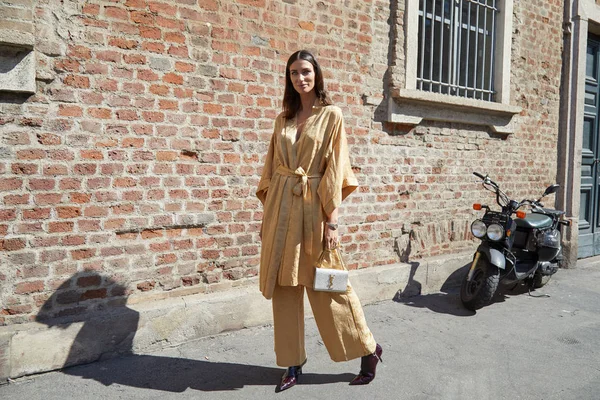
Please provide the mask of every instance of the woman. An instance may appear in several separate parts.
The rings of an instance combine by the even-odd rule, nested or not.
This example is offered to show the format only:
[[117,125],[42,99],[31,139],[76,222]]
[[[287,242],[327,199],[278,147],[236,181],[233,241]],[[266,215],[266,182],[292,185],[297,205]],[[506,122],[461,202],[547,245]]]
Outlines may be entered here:
[[333,248],[339,244],[337,226],[339,205],[358,185],[351,168],[341,109],[332,105],[325,91],[321,68],[311,53],[302,50],[292,54],[287,63],[283,111],[275,120],[275,125],[257,194],[264,207],[264,214],[261,235],[262,244],[260,274],[260,288],[266,299],[272,299],[274,319],[274,339],[277,364],[287,369],[277,390],[285,390],[295,385],[307,359],[304,344],[304,290],[307,293],[320,334],[332,360],[339,362],[361,357],[361,372],[349,383],[354,385],[371,383],[375,376],[376,365],[381,358],[382,349],[375,341],[366,323],[359,300],[349,284],[346,293],[332,293],[312,290],[316,263],[324,247]]

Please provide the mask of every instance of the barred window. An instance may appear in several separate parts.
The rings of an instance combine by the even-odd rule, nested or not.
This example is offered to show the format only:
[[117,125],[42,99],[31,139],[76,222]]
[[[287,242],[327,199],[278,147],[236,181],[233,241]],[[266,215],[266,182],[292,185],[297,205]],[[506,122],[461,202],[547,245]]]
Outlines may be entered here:
[[494,87],[494,54],[496,42],[496,18],[498,13],[497,0],[419,0],[419,27],[417,71],[417,89],[425,91],[490,101],[496,101]]

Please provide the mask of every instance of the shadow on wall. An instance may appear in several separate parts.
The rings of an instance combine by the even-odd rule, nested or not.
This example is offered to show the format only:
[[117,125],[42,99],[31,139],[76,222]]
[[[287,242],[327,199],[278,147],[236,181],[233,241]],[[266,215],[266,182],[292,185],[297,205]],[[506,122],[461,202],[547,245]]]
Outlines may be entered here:
[[[182,392],[188,389],[207,391],[221,391],[236,390],[248,385],[263,385],[275,387],[283,373],[282,369],[261,366],[149,355],[134,355],[132,348],[140,317],[138,312],[126,306],[127,293],[126,287],[100,274],[87,272],[75,274],[59,288],[45,303],[36,320],[50,327],[69,330],[79,323],[81,327],[74,340],[64,363],[62,373],[96,381],[106,386],[115,384],[146,389],[173,392]],[[355,374],[308,374],[303,374],[303,384],[324,384],[350,381]]]
[[132,352],[133,339],[138,328],[139,312],[126,307],[127,293],[126,287],[107,277],[94,272],[76,273],[61,285],[45,303],[35,320],[48,326],[66,330],[73,329],[74,324],[82,325],[73,342],[63,367],[93,362],[98,360]]

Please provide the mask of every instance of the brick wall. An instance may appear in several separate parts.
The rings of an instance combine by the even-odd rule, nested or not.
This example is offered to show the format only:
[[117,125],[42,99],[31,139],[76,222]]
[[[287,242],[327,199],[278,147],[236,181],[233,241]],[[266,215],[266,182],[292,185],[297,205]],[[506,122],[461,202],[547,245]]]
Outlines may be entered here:
[[472,219],[471,202],[487,198],[471,177],[472,170],[490,173],[517,198],[539,193],[555,179],[561,49],[562,2],[536,1],[526,7],[515,1],[512,76],[513,103],[524,107],[516,122],[516,133],[508,137],[492,135],[484,127],[426,122],[413,129],[384,122],[385,106],[374,104],[385,95],[389,80],[388,69],[401,64],[394,37],[402,41],[402,25],[391,35],[390,21],[402,22],[403,4],[379,0],[317,1],[276,0],[80,1],[40,1],[35,12],[38,93],[30,97],[0,93],[0,324],[18,324],[34,318],[42,306],[45,316],[67,316],[121,304],[126,297],[155,298],[228,289],[236,285],[253,284],[258,270],[261,207],[254,195],[274,118],[280,110],[285,60],[298,47],[313,50],[325,69],[326,83],[334,101],[344,109],[354,165],[362,187],[342,207],[342,241],[351,268],[361,268],[469,249],[474,245],[468,231]]
[[35,30],[33,20],[33,0],[10,0],[12,1],[0,3],[0,43],[19,44],[25,44],[29,45],[33,44]]

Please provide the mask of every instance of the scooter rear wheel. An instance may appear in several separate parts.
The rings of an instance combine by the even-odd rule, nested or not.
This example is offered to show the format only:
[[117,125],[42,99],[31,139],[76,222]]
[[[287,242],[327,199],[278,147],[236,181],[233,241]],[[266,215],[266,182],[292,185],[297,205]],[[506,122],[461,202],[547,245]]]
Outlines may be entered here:
[[461,286],[461,300],[465,308],[474,311],[483,307],[490,302],[497,289],[499,281],[499,269],[488,261],[483,255],[478,261],[475,267],[471,281],[467,281],[468,272],[465,277]]

